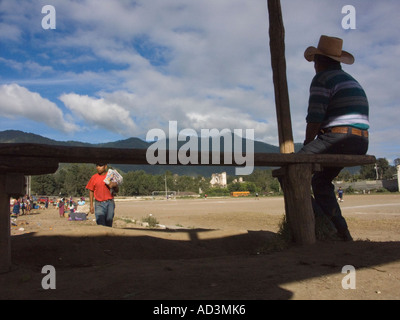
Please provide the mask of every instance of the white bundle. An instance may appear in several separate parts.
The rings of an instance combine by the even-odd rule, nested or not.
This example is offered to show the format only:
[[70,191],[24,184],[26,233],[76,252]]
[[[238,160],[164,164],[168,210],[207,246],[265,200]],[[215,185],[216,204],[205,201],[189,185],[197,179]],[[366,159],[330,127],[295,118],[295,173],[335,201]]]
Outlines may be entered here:
[[123,181],[123,177],[115,170],[111,169],[109,169],[107,173],[106,177],[104,180],[104,181],[108,186],[110,183],[111,182],[115,182],[119,185],[121,185]]
[[[104,180],[104,181],[108,186],[110,183],[111,182],[115,182],[119,185],[122,184],[123,180],[123,178],[116,170],[110,169],[109,169],[107,173],[106,177]],[[111,188],[110,191],[113,196],[114,196],[116,192],[115,192],[114,188]]]

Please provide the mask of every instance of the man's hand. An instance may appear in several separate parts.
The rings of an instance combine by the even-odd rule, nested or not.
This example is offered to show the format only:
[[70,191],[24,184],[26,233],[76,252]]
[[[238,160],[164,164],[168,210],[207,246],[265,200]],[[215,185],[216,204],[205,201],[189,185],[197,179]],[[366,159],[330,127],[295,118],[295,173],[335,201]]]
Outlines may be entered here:
[[319,123],[308,123],[307,126],[306,131],[306,135],[305,139],[304,144],[305,145],[313,141],[318,134],[320,130],[321,124]]
[[94,214],[95,211],[93,206],[90,206],[90,214]]
[[119,187],[117,183],[115,182],[109,182],[111,183],[107,186],[110,188],[113,188],[115,194],[119,192]]
[[118,186],[119,185],[115,182],[110,182],[109,185],[110,188],[117,188]]

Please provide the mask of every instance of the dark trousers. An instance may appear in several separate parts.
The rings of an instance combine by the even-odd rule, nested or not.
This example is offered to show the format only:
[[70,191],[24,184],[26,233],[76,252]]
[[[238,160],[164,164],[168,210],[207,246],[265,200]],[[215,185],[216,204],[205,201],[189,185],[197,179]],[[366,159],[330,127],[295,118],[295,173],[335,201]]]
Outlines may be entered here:
[[[332,182],[338,175],[343,168],[341,167],[325,167],[321,172],[317,172],[313,175],[312,182],[312,188],[316,204],[332,221],[339,233],[345,232],[348,228],[346,221],[343,216],[335,194],[334,186]],[[318,135],[318,138],[303,147],[298,153],[317,154],[344,154],[365,155],[368,149],[368,138],[362,137],[348,133],[349,134],[331,133]]]

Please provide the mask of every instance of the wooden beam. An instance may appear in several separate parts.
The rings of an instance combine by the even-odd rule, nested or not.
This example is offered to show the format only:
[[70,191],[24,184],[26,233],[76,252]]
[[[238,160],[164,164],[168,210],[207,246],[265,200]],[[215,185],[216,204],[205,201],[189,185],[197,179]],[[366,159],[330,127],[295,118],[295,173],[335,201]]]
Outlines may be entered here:
[[375,156],[369,155],[354,155],[332,154],[287,154],[255,153],[254,160],[255,166],[266,166],[279,167],[294,164],[317,164],[326,167],[351,167],[363,165],[372,164],[376,162]]
[[39,158],[43,160],[56,161],[59,163],[94,163],[102,161],[109,163],[122,164],[148,164],[146,157],[146,149],[128,149],[108,148],[74,147],[53,145],[31,144],[21,143],[23,144],[0,144],[0,162],[3,157],[14,157],[21,156],[19,157]]
[[8,155],[6,156],[1,155],[0,158],[0,172],[8,172],[21,173],[25,175],[38,175],[55,173],[57,171],[59,164],[59,160],[55,159],[41,157],[21,156],[16,155],[12,156]]
[[289,97],[286,72],[285,47],[285,33],[280,0],[268,0],[269,20],[270,27],[269,27],[271,62],[272,66],[276,108],[278,127],[280,149],[281,153],[294,153],[294,147],[290,109]]
[[[124,164],[147,165],[146,149],[128,149],[73,147],[34,144],[0,144],[0,168],[9,168],[8,172],[22,172],[26,170],[48,171],[55,172],[58,163],[94,163],[100,161],[104,161],[111,164]],[[375,156],[365,155],[350,155],[316,154],[317,155],[305,154],[254,153],[254,167],[279,167],[291,164],[310,163],[320,164],[324,166],[339,166],[348,167],[376,163]],[[232,164],[224,164],[224,153],[220,153],[220,162],[219,166],[242,166],[235,162],[235,157],[232,155]],[[212,152],[208,153],[209,161],[207,165],[218,166],[212,163]],[[201,165],[201,153],[198,153],[198,165]],[[168,163],[168,151],[166,154]]]

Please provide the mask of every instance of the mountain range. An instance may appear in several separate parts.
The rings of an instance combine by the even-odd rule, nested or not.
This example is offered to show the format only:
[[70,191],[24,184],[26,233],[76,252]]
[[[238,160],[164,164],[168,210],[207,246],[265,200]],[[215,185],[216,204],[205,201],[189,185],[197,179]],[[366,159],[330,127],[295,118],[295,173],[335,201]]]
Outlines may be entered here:
[[[0,143],[30,143],[54,145],[88,147],[126,148],[141,149],[148,149],[154,142],[147,142],[135,137],[130,138],[113,142],[94,144],[75,141],[59,141],[47,138],[37,134],[29,133],[17,130],[8,130],[4,131],[0,131]],[[155,166],[145,165],[111,165],[125,172],[141,170],[151,174],[161,174],[168,170],[174,174],[194,176],[199,175],[206,176],[210,176],[214,173],[227,172],[228,175],[234,175],[235,170],[234,167],[214,166],[172,166],[159,165]],[[279,147],[258,141],[254,141],[254,153],[279,153]],[[295,149],[298,150],[301,148],[302,144],[295,144]],[[187,142],[178,142],[178,150],[181,146]],[[220,149],[223,150],[224,144],[222,138]],[[246,145],[245,139],[242,139],[242,146]],[[166,144],[168,145],[168,140]],[[259,168],[263,169],[267,168]]]

